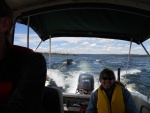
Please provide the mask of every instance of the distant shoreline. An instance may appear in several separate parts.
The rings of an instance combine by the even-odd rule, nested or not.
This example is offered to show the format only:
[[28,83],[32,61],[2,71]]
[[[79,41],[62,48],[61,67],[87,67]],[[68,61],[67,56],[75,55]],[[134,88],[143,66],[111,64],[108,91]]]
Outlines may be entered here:
[[[40,53],[44,56],[78,56],[79,54],[71,54],[67,53],[69,54],[65,53],[49,53],[51,54],[47,53]],[[130,54],[130,57],[150,57],[147,55],[142,55],[134,54]],[[100,54],[103,55],[114,55],[127,56],[128,58],[128,54]],[[82,55],[96,55],[94,54],[80,54]]]
[[47,53],[40,53],[44,56],[75,56],[75,54],[71,54],[59,53],[49,53],[51,54]]

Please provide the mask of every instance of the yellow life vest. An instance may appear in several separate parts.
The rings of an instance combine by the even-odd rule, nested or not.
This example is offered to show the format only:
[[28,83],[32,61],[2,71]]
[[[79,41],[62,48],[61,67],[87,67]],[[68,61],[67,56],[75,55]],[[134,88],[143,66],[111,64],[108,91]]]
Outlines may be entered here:
[[111,101],[111,105],[106,94],[104,90],[101,90],[99,87],[98,90],[98,95],[97,108],[97,112],[100,113],[125,113],[125,106],[123,98],[122,89],[120,85],[116,84],[115,87],[115,89],[114,89]]

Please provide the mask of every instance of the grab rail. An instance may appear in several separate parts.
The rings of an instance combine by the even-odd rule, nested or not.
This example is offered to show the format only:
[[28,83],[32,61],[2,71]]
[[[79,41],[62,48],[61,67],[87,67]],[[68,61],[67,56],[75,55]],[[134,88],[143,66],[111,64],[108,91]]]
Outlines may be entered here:
[[140,109],[140,113],[142,113],[142,111],[144,107],[148,110],[150,111],[150,108],[147,107],[142,105]]

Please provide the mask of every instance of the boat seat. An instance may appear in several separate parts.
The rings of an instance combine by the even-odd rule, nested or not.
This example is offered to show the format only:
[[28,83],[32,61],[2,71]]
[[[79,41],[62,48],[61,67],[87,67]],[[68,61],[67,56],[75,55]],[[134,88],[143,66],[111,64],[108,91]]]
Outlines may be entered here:
[[64,113],[63,102],[63,97],[62,93],[60,89],[48,86],[46,86],[44,92],[42,107],[41,112],[39,113]]

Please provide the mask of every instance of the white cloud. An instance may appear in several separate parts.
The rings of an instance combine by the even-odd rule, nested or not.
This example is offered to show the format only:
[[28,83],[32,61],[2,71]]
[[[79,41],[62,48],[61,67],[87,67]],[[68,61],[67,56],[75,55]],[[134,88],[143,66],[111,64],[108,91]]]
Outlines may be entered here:
[[[130,42],[118,40],[117,41],[112,39],[93,38],[85,38],[80,37],[76,38],[72,37],[62,37],[60,38],[52,38],[51,41],[51,52],[71,53],[82,54],[119,54],[128,54],[129,52],[129,50]],[[25,38],[28,37],[24,34],[16,34],[15,37],[15,44],[20,45],[21,43],[21,46],[26,46],[27,39]],[[30,37],[30,47],[34,50],[40,42],[41,41],[39,37],[38,39],[38,36],[34,34],[31,34]],[[145,54],[145,50],[140,46],[142,45],[132,44],[131,53],[138,54]],[[44,52],[48,52],[49,50],[49,40],[46,41],[41,43],[41,44],[37,51]],[[150,51],[150,47],[147,42],[144,42],[144,44],[146,47],[148,51]],[[148,43],[150,40],[149,38]]]
[[94,43],[89,46],[91,47],[95,47],[96,45],[96,43]]
[[80,45],[89,45],[89,42],[84,42]]
[[63,43],[60,45],[64,46],[67,46],[67,43]]

